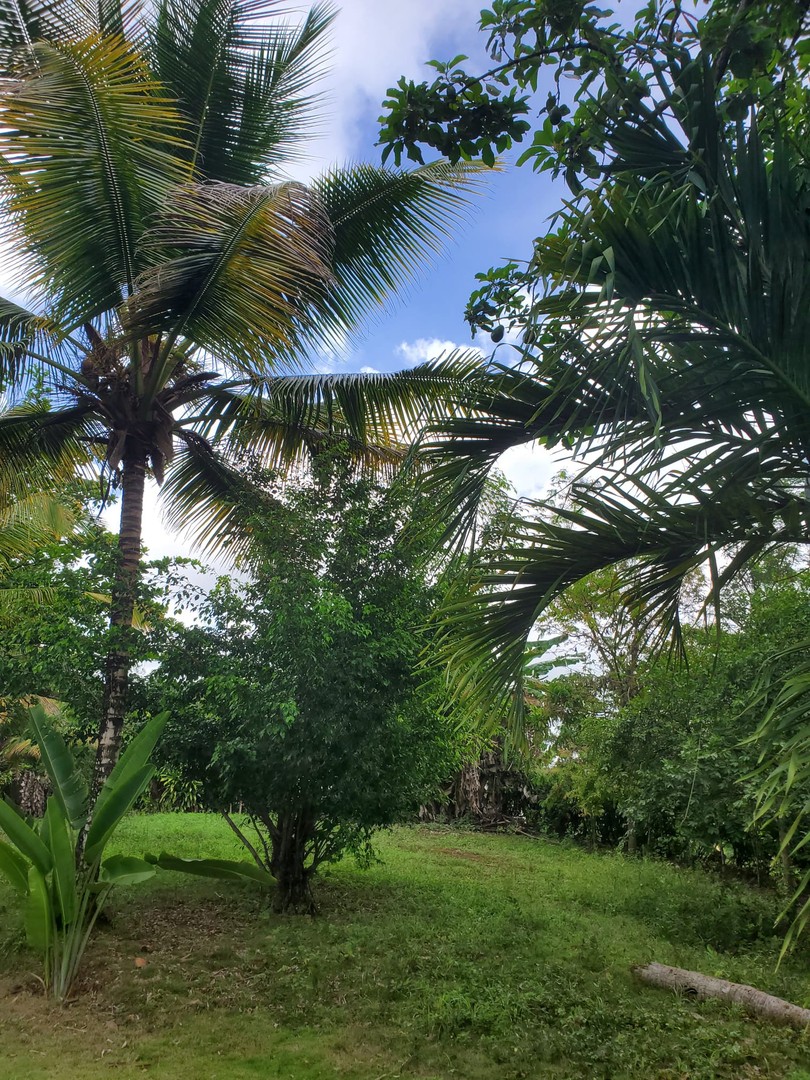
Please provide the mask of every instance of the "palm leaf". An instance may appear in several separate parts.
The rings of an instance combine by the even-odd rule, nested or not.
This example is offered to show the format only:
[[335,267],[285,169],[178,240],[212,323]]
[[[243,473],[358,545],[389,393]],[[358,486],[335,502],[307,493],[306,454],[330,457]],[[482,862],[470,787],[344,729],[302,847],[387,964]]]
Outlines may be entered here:
[[296,349],[309,300],[330,278],[331,229],[317,202],[301,184],[285,183],[276,185],[245,188],[225,184],[191,185],[176,190],[142,243],[154,267],[139,279],[137,291],[130,305],[129,316],[134,328],[154,328],[191,339],[198,347],[214,352],[233,368],[268,371]]
[[80,0],[0,0],[0,77],[7,77],[12,73],[15,55],[31,49],[33,43],[45,41],[53,42],[84,37],[92,29],[92,22],[87,19],[87,5]]
[[249,548],[256,500],[269,499],[245,474],[252,467],[285,471],[305,465],[327,447],[340,446],[360,468],[384,470],[401,465],[420,424],[435,411],[444,411],[450,401],[462,396],[468,383],[477,379],[481,368],[479,353],[474,351],[398,373],[301,376],[279,376],[238,386],[223,386],[207,390],[205,403],[196,411],[190,411],[179,431],[186,447],[176,458],[164,489],[170,524],[185,531],[207,551],[225,551],[232,556],[243,555]]
[[[517,702],[519,708],[523,658],[542,615],[554,599],[569,586],[608,566],[615,569],[617,590],[635,613],[661,634],[671,630],[678,640],[681,591],[687,578],[697,567],[706,567],[712,576],[712,598],[739,573],[749,559],[778,543],[805,543],[810,535],[810,506],[803,497],[784,492],[761,492],[757,498],[742,484],[731,496],[730,484],[721,493],[694,489],[688,502],[682,486],[677,486],[678,500],[671,490],[657,490],[640,482],[618,484],[604,478],[576,492],[573,505],[554,508],[553,515],[541,504],[524,501],[523,510],[534,508],[535,517],[516,516],[505,526],[502,543],[495,552],[483,555],[448,600],[444,610],[439,648],[461,687],[474,686],[480,705],[488,708],[487,699]],[[721,553],[737,546],[737,555],[719,570]]]
[[470,195],[480,190],[484,182],[484,170],[476,165],[439,162],[406,172],[369,165],[330,170],[312,184],[334,228],[333,285],[321,302],[322,318],[327,318],[332,328],[355,327],[369,312],[380,309],[404,283],[412,282],[428,257],[443,252],[457,224],[468,216]]
[[323,37],[334,16],[326,5],[316,5],[297,29],[277,22],[282,10],[277,0],[160,0],[151,30],[150,54],[155,74],[177,99],[190,127],[190,156],[198,175],[208,180],[253,185],[265,180],[268,168],[289,157],[291,143],[309,131],[309,115],[313,102],[309,89],[320,75],[324,51]]
[[57,320],[79,325],[120,302],[130,291],[143,262],[136,243],[145,222],[165,200],[172,187],[183,179],[185,166],[171,149],[181,136],[180,118],[151,78],[145,64],[121,38],[90,37],[76,44],[35,44],[22,76],[3,97],[3,126],[0,132],[0,175],[12,229],[29,283],[47,293]]

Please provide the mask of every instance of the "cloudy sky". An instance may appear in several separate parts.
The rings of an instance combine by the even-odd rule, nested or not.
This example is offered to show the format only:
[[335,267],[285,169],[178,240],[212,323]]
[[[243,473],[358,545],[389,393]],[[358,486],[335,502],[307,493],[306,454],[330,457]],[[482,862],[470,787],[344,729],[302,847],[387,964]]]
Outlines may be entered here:
[[[424,66],[427,59],[449,59],[462,52],[484,66],[483,37],[476,30],[479,2],[469,0],[342,0],[332,32],[333,49],[329,74],[324,81],[321,133],[305,145],[306,156],[299,167],[303,177],[316,174],[332,164],[380,160],[380,149],[375,146],[382,100],[402,74],[419,80],[433,78],[433,69]],[[338,358],[313,357],[311,369],[341,371],[394,370],[418,363],[456,345],[468,346],[472,343],[463,316],[465,302],[475,285],[475,273],[512,258],[525,258],[530,251],[531,239],[542,230],[544,221],[558,208],[566,193],[565,187],[524,169],[510,169],[492,174],[487,193],[477,199],[468,223],[400,301],[371,322],[364,333],[347,345],[346,354]],[[553,470],[548,455],[527,448],[511,454],[502,464],[520,494],[539,495]],[[153,492],[147,505],[146,542],[154,556],[187,551],[181,539],[165,534]],[[4,266],[0,247],[0,290],[8,292],[9,266]],[[491,349],[488,339],[480,344]]]

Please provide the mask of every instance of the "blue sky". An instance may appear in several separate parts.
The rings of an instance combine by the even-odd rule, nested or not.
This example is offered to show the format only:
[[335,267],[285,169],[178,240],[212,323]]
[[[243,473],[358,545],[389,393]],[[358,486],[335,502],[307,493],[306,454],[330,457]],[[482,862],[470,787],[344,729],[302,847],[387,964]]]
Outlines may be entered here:
[[[568,193],[563,182],[510,165],[490,175],[486,192],[472,202],[469,222],[457,232],[444,253],[422,272],[407,293],[365,328],[365,332],[348,343],[346,355],[324,366],[336,371],[395,370],[435,355],[448,343],[465,347],[473,344],[463,314],[468,295],[475,287],[475,273],[511,259],[526,259],[531,252],[531,242]],[[328,116],[329,133],[311,143],[303,175],[316,173],[329,164],[351,161],[379,161],[378,120],[386,91],[401,75],[430,82],[436,73],[425,64],[430,59],[446,60],[462,53],[470,56],[470,70],[486,70],[485,38],[476,30],[480,5],[473,0],[411,0],[406,5],[392,0],[344,0],[333,29],[334,50],[331,73],[324,82],[324,109]],[[502,465],[521,495],[539,495],[555,468],[546,453],[527,447],[511,452]],[[474,343],[488,351],[492,348],[487,337]]]

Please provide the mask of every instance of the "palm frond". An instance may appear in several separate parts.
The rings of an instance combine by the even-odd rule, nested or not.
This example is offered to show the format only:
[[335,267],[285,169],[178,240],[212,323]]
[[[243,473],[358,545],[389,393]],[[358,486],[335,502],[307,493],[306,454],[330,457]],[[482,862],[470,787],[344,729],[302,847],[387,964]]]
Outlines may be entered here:
[[48,319],[4,297],[0,297],[0,392],[18,383],[20,379],[40,367],[40,362],[27,355],[32,351],[46,355],[58,351],[62,336],[59,328]]
[[451,165],[442,161],[413,170],[397,171],[365,164],[329,171],[312,184],[334,228],[333,285],[321,301],[321,319],[327,318],[332,328],[353,328],[372,311],[380,310],[399,288],[414,279],[429,257],[444,250],[456,226],[469,212],[470,196],[483,188],[485,170],[473,164]]
[[276,0],[160,0],[151,30],[150,56],[157,76],[176,98],[190,125],[190,156],[199,177],[215,181],[253,185],[265,180],[269,168],[289,157],[290,146],[308,131],[313,98],[308,90],[320,75],[324,52],[324,36],[333,18],[332,10],[322,3],[312,8],[298,28],[279,22],[284,10]]
[[245,473],[239,470],[221,449],[216,450],[204,439],[191,433],[182,435],[183,448],[176,454],[161,494],[167,508],[166,515],[169,526],[186,536],[204,554],[216,554],[233,562],[245,555],[250,548],[254,515],[260,504],[273,502],[272,497],[250,482]]
[[[688,500],[682,486],[661,490],[645,485],[639,478],[619,484],[604,478],[576,492],[574,505],[556,508],[553,515],[541,504],[524,501],[523,512],[506,525],[499,549],[480,558],[457,596],[447,600],[440,649],[461,683],[473,685],[482,700],[519,701],[523,658],[538,623],[547,607],[566,587],[610,566],[616,569],[616,587],[627,604],[661,635],[672,630],[678,639],[681,591],[688,576],[699,566],[708,569],[712,583],[711,601],[751,558],[778,544],[810,543],[810,506],[804,496],[782,490],[754,493],[744,485],[727,485],[721,493],[693,487]],[[723,565],[720,553],[738,547],[737,555]],[[535,511],[536,516],[526,516],[526,509]]]
[[84,471],[89,471],[95,456],[93,449],[95,444],[106,444],[105,430],[98,424],[90,407],[83,405],[54,411],[34,401],[0,412],[0,500],[25,498],[31,490],[57,488],[69,482]]
[[[467,395],[469,386],[475,385],[482,372],[480,354],[473,349],[401,372],[345,374],[291,375],[256,379],[235,388],[224,387],[213,390],[210,405],[191,418],[201,434],[218,440],[224,437],[245,441],[267,438],[278,448],[278,461],[295,458],[306,439],[314,443],[327,436],[350,440],[357,448],[373,447],[382,454],[386,449],[400,453],[411,444],[422,425],[438,412],[444,415],[452,405]],[[237,428],[248,422],[245,436]],[[284,429],[289,429],[289,444],[284,438]],[[266,424],[267,436],[260,434]]]
[[168,331],[173,338],[182,335],[237,369],[268,372],[296,349],[309,299],[324,288],[330,277],[331,228],[319,206],[303,185],[292,182],[247,188],[224,184],[191,185],[177,189],[142,242],[154,266],[141,277],[128,311],[132,326]]
[[88,6],[83,0],[0,0],[0,77],[9,77],[14,70],[15,56],[21,52],[30,50],[35,42],[77,40],[87,35],[94,27],[89,17]]
[[0,180],[21,267],[27,271],[27,284],[48,296],[55,320],[77,325],[118,304],[128,295],[142,264],[136,244],[145,220],[164,204],[172,187],[182,180],[186,167],[174,152],[181,134],[180,117],[150,76],[145,64],[121,38],[93,36],[75,44],[34,44],[17,81],[3,96],[3,124],[0,130]]
[[62,500],[45,492],[33,492],[24,497],[0,504],[0,567],[10,564],[20,558],[31,554],[44,544],[68,535],[76,527],[76,516]]

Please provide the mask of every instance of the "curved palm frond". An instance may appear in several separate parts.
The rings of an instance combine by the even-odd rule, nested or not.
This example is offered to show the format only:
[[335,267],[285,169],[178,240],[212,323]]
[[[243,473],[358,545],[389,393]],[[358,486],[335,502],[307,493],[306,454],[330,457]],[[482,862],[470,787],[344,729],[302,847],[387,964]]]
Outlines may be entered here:
[[281,4],[272,0],[160,0],[151,29],[149,51],[153,67],[160,81],[174,94],[190,124],[189,158],[201,177],[215,181],[253,185],[265,179],[269,168],[290,158],[293,144],[310,130],[310,113],[315,99],[308,90],[320,75],[324,56],[324,36],[334,17],[329,5],[319,4],[312,8],[298,28],[277,23]]
[[477,378],[481,367],[479,353],[472,351],[451,360],[436,361],[405,372],[371,375],[279,376],[247,384],[207,388],[197,410],[190,410],[178,429],[187,446],[172,467],[163,493],[172,508],[169,515],[171,524],[192,530],[209,551],[222,549],[241,556],[250,546],[250,528],[242,542],[238,540],[236,523],[249,521],[251,499],[266,497],[247,479],[252,469],[287,471],[306,464],[331,447],[340,447],[360,469],[391,470],[405,462],[416,427],[433,411],[446,408],[449,401],[462,395],[468,382]]
[[210,406],[202,409],[193,419],[202,434],[217,438],[227,435],[238,439],[237,423],[272,418],[288,425],[292,431],[338,433],[354,440],[360,445],[389,446],[400,450],[410,444],[419,429],[432,415],[445,412],[448,406],[465,398],[469,385],[476,385],[482,373],[480,354],[475,350],[468,350],[403,371],[390,373],[364,373],[273,376],[213,389]]
[[[492,368],[497,390],[489,402],[486,391],[426,438],[423,450],[434,463],[434,483],[446,485],[454,524],[462,529],[473,513],[486,476],[504,449],[530,440],[569,447],[581,456],[595,477],[605,472],[616,479],[563,515],[560,530],[530,521],[516,527],[512,543],[483,570],[485,584],[469,608],[466,628],[461,607],[453,617],[472,662],[476,639],[481,657],[503,653],[502,676],[513,678],[521,649],[507,645],[510,631],[523,643],[549,594],[596,568],[639,557],[644,571],[632,595],[670,617],[681,572],[703,550],[715,558],[724,544],[741,543],[749,554],[765,543],[804,542],[809,534],[805,485],[810,437],[810,373],[806,343],[810,336],[810,197],[804,149],[775,132],[765,147],[755,118],[732,137],[717,119],[713,85],[697,61],[677,73],[676,109],[686,136],[683,144],[664,123],[638,128],[618,120],[612,135],[622,158],[614,176],[596,191],[584,192],[564,209],[552,234],[536,242],[533,264],[540,294],[532,300],[529,328],[537,346],[523,346],[524,361],[514,370]],[[660,556],[652,557],[650,543],[660,544]]]
[[64,501],[46,492],[32,492],[26,496],[0,504],[0,569],[20,558],[31,554],[45,543],[68,535],[76,528],[77,517]]
[[176,190],[141,243],[153,266],[140,277],[127,313],[131,330],[166,330],[173,340],[182,335],[239,370],[269,372],[284,357],[295,351],[310,298],[324,288],[330,277],[331,227],[304,185],[291,183],[245,188],[229,184],[189,185]]
[[5,391],[31,374],[31,369],[41,367],[41,362],[37,360],[32,361],[29,352],[33,351],[42,354],[57,354],[63,336],[58,327],[48,319],[4,297],[0,297],[0,391]]
[[0,130],[0,182],[19,254],[18,262],[27,272],[27,283],[45,295],[56,320],[76,326],[121,303],[131,290],[142,264],[137,242],[146,220],[164,205],[172,188],[184,178],[185,165],[173,150],[180,146],[181,124],[178,114],[154,81],[144,63],[120,37],[93,36],[75,44],[34,43],[19,78],[3,96],[3,124]]
[[96,445],[106,445],[106,437],[90,406],[80,405],[59,410],[48,408],[34,401],[0,412],[0,500],[23,500],[31,491],[62,487],[90,468],[97,457],[93,450]]
[[187,536],[206,555],[215,554],[235,562],[250,550],[255,510],[259,505],[273,502],[272,496],[250,481],[245,472],[236,467],[227,453],[220,448],[216,450],[204,439],[188,431],[182,435],[183,449],[176,454],[167,479],[160,492],[167,507],[166,517],[170,527]]
[[361,319],[388,301],[396,290],[414,279],[417,270],[425,266],[426,257],[440,252],[452,234],[455,225],[469,213],[469,195],[483,187],[487,170],[479,165],[438,162],[405,172],[369,165],[355,165],[349,168],[333,169],[314,181],[313,188],[333,225],[335,239],[333,261],[334,283],[319,304],[321,319],[327,318],[331,329],[355,328]]

